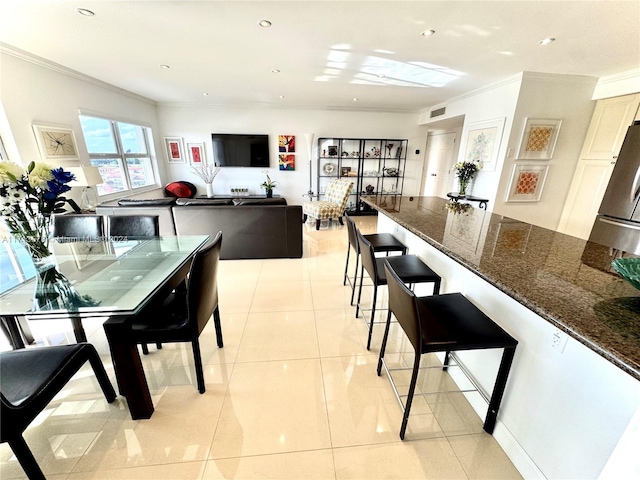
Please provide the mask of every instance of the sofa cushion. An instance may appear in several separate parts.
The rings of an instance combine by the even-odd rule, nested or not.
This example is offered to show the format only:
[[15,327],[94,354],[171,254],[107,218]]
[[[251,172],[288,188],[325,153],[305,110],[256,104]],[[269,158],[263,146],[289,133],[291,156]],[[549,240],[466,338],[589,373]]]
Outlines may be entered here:
[[176,200],[176,205],[184,206],[189,205],[206,205],[210,206],[221,205],[231,205],[233,200],[229,199],[225,199],[203,198],[198,198],[192,199],[184,198],[180,198]]
[[123,206],[169,206],[175,204],[176,200],[175,198],[169,198],[147,199],[123,199],[118,199],[118,205]]
[[196,195],[197,189],[195,185],[189,182],[183,181],[177,181],[169,183],[165,187],[165,194],[170,197],[187,198],[192,198]]
[[232,200],[234,205],[287,205],[286,198],[236,198]]

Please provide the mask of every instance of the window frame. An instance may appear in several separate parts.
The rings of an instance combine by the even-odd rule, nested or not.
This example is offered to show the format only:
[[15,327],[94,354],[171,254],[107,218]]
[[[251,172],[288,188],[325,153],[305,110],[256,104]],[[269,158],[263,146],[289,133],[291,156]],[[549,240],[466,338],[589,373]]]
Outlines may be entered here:
[[[79,111],[79,118],[83,138],[89,157],[92,166],[91,160],[116,160],[118,164],[126,184],[124,190],[101,195],[96,191],[100,202],[103,202],[123,197],[127,195],[143,193],[161,188],[158,164],[153,141],[153,131],[150,125],[132,120],[119,117],[115,117],[97,113],[85,111]],[[109,122],[111,133],[115,142],[116,149],[116,153],[90,153],[82,126],[82,117],[89,117]],[[118,124],[126,124],[132,125],[141,128],[143,139],[147,149],[147,153],[138,152],[134,153],[125,153],[119,127]],[[127,160],[139,158],[149,159],[153,177],[153,183],[140,187],[134,187],[131,180]]]

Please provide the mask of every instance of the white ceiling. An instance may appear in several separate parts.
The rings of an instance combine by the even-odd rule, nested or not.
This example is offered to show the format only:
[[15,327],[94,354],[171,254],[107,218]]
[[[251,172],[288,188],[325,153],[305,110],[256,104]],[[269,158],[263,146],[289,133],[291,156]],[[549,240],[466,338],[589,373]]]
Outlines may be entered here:
[[[212,105],[229,104],[406,111],[418,111],[523,71],[597,76],[606,76],[640,67],[640,0],[622,1],[397,1],[239,1],[1,0],[0,5],[0,42],[14,47],[159,102]],[[75,11],[81,6],[96,12],[94,17],[82,16]],[[546,47],[537,43],[548,36],[558,39]],[[436,35],[422,38],[420,31],[434,28]],[[260,19],[272,21],[270,29],[257,26]],[[161,64],[170,65],[171,69],[160,69]]]

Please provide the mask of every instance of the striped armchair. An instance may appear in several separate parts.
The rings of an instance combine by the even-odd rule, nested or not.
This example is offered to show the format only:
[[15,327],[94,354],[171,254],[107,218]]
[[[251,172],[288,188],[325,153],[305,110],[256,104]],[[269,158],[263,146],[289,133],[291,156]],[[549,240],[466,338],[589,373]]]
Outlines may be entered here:
[[320,226],[321,220],[337,218],[342,226],[343,224],[342,218],[351,190],[353,186],[353,182],[334,179],[328,184],[324,197],[324,201],[308,202],[302,204],[304,222],[306,222],[308,216],[316,219],[316,230],[319,230]]

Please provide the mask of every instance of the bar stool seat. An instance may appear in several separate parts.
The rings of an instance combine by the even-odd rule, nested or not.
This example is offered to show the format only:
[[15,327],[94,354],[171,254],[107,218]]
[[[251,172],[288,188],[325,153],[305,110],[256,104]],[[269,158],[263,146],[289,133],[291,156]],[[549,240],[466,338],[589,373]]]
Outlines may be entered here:
[[402,402],[384,359],[391,321],[391,314],[395,316],[411,343],[415,352],[413,369],[406,401],[403,406],[404,414],[399,437],[404,439],[413,397],[414,396],[422,354],[436,352],[446,352],[442,369],[446,371],[449,367],[451,351],[503,348],[504,350],[491,397],[488,399],[488,408],[483,430],[491,434],[494,428],[498,412],[518,342],[490,318],[481,311],[460,293],[454,293],[432,296],[418,297],[404,285],[404,280],[395,266],[387,260],[385,269],[388,281],[389,297],[389,307],[377,370],[379,376],[383,365],[402,406]]
[[373,295],[371,311],[369,322],[369,329],[367,345],[367,350],[370,350],[375,315],[378,286],[387,285],[387,279],[384,266],[385,262],[389,262],[397,272],[403,282],[412,286],[419,283],[433,283],[433,294],[438,295],[441,283],[441,277],[430,268],[416,255],[402,255],[378,258],[375,257],[372,244],[359,232],[357,232],[362,262],[359,291],[356,309],[356,318],[362,309],[366,322],[364,311],[361,306],[362,291],[364,272],[366,270],[373,283]]
[[[345,213],[345,219],[347,220],[348,234],[348,240],[349,240],[343,281],[343,285],[346,285],[348,280],[352,288],[351,301],[351,305],[353,305],[357,275],[360,257],[360,253],[357,236],[358,230],[353,220],[349,215]],[[377,233],[375,234],[367,234],[363,235],[372,245],[375,253],[381,252],[388,254],[392,252],[398,252],[404,256],[407,252],[407,247],[390,233]],[[356,262],[353,280],[348,276],[348,271],[351,249],[353,249],[356,255]]]

